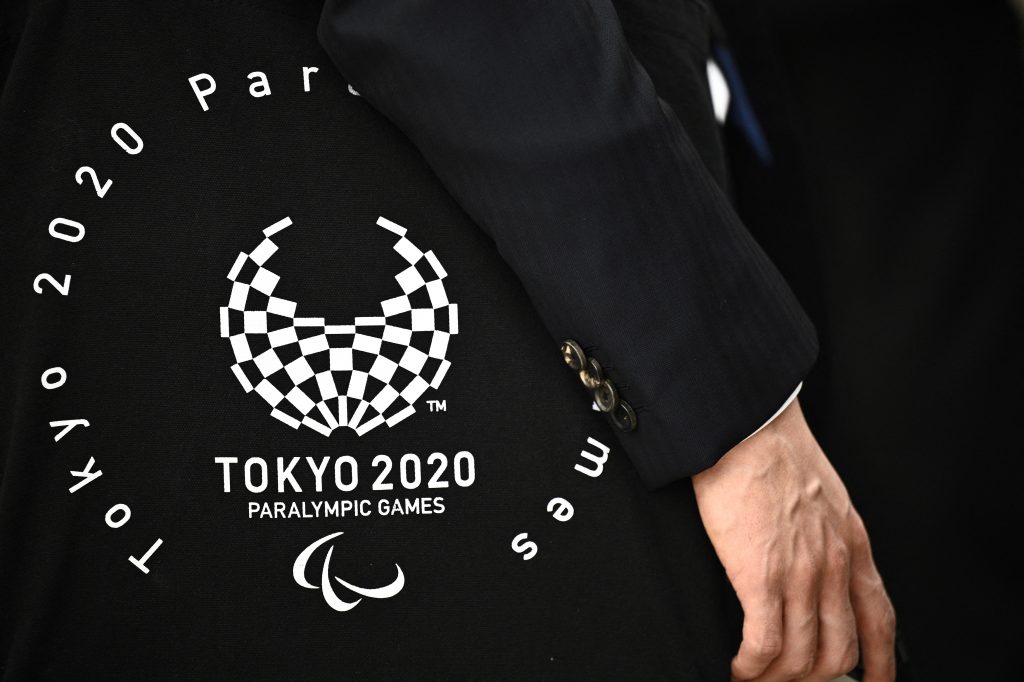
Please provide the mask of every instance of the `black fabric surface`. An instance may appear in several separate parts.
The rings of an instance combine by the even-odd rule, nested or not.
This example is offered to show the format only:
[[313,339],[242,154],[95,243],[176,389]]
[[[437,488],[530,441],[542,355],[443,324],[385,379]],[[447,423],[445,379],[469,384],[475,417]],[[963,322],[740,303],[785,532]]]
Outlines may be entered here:
[[[687,480],[649,493],[606,422],[568,371],[513,271],[442,187],[412,145],[333,72],[315,37],[318,3],[176,2],[37,2],[3,7],[4,81],[0,110],[0,662],[2,679],[337,679],[724,680],[739,637],[738,606],[702,529]],[[411,241],[434,252],[449,274],[444,283],[461,319],[447,355],[452,365],[439,389],[427,391],[408,420],[358,436],[344,427],[327,438],[306,427],[290,429],[232,375],[233,351],[218,327],[233,285],[226,277],[240,251],[252,249],[266,227],[289,215],[294,224],[275,236],[279,294],[299,303],[300,312],[340,324],[354,316],[379,314],[378,302],[396,294],[394,275],[406,265],[392,249],[393,236],[373,224],[382,215],[408,228]],[[359,462],[361,477],[355,491],[315,490],[309,473],[299,476],[303,492],[247,492],[238,471],[248,458],[335,458],[347,455]],[[392,598],[366,598],[349,612],[332,611],[320,590],[302,589],[292,578],[293,561],[310,543],[342,530],[332,543],[332,573],[360,586],[382,586],[402,567],[406,586]],[[477,468],[473,485],[432,489],[404,489],[392,470],[393,491],[374,491],[374,457],[472,452]],[[372,515],[346,518],[248,518],[248,502],[313,502],[370,499]],[[381,515],[379,500],[444,497],[441,514]],[[51,237],[47,227],[58,216],[82,223],[86,236],[76,244]],[[110,138],[117,122],[126,122],[144,141],[142,152],[130,156]],[[593,467],[580,451],[599,453],[588,437],[612,447],[602,474],[591,478],[573,467]],[[203,72],[217,80],[204,112],[187,80]],[[67,295],[33,281],[39,273],[72,277]],[[558,522],[546,508],[558,496],[573,504],[573,518]],[[511,544],[524,531],[540,550],[526,562]],[[74,179],[82,165],[113,183],[100,199],[89,175]],[[67,371],[64,385],[47,390],[40,379],[53,366]],[[130,507],[130,519],[115,529],[104,518],[118,503]],[[228,493],[216,457],[238,457]],[[91,457],[103,475],[71,493]],[[253,71],[265,71],[271,94],[251,97]],[[62,436],[50,421],[88,419]],[[163,541],[140,571],[133,563],[159,538]],[[306,570],[312,581],[326,560],[320,551]],[[320,67],[304,92],[302,66]],[[427,399],[445,400],[445,412],[430,412]]]

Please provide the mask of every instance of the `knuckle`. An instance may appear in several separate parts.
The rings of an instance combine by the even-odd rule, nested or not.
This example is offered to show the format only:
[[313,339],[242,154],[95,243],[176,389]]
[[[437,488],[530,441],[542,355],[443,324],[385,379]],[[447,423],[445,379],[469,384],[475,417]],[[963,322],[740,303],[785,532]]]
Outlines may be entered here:
[[800,678],[805,677],[811,673],[814,668],[815,661],[813,657],[807,657],[796,660],[793,671],[794,676]]
[[751,645],[751,651],[756,658],[760,660],[772,660],[780,654],[782,649],[782,643],[780,638],[767,634],[753,641]]
[[756,678],[762,674],[767,666],[756,661],[740,659],[734,659],[731,668],[733,679],[737,681],[742,680],[751,680]]
[[852,670],[857,664],[859,660],[859,654],[857,640],[853,638],[847,640],[846,643],[825,654],[819,666],[823,674],[827,674],[831,677],[838,677]]
[[820,563],[812,557],[806,557],[795,564],[793,568],[790,585],[802,591],[805,591],[812,587],[817,581]]
[[814,668],[814,657],[792,657],[779,666],[780,672],[789,678],[803,678],[810,674]]
[[852,670],[857,664],[859,660],[859,653],[856,641],[852,640],[838,660],[836,668],[832,673],[836,675],[842,675]]
[[844,572],[849,564],[849,550],[843,545],[838,544],[830,548],[827,557],[827,565],[830,570],[836,572]]
[[753,602],[760,602],[766,599],[771,599],[777,593],[777,588],[775,582],[765,573],[757,573],[759,574],[745,576],[744,578],[733,583],[738,597],[743,601],[744,599]]
[[758,577],[758,585],[760,590],[766,594],[777,594],[783,581],[784,570],[778,564],[772,563],[763,568]]
[[869,631],[876,643],[887,642],[893,642],[895,639],[896,628],[895,617],[891,608],[882,612],[869,626]]

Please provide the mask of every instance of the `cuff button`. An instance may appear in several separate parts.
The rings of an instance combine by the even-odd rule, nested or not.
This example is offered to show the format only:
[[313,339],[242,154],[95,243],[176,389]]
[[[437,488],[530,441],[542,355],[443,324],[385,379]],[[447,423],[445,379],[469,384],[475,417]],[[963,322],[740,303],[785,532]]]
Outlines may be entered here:
[[637,423],[637,417],[635,412],[628,402],[620,401],[615,410],[608,415],[609,419],[615,427],[624,432],[630,432],[636,429]]
[[601,382],[605,380],[603,369],[599,362],[593,358],[588,358],[585,368],[578,373],[581,381],[587,389],[592,391],[596,389]]
[[605,379],[598,384],[594,390],[594,399],[597,406],[600,411],[606,413],[611,413],[620,403],[617,389],[611,381]]
[[565,362],[572,370],[579,372],[583,370],[587,365],[587,358],[581,346],[575,341],[570,338],[562,342],[561,349],[562,355]]

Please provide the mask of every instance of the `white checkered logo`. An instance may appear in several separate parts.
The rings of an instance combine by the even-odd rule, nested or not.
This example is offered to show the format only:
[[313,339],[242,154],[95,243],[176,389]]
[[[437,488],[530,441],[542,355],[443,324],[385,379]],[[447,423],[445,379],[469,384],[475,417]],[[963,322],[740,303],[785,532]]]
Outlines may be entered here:
[[450,337],[458,332],[458,306],[448,300],[443,281],[447,274],[432,251],[422,252],[405,236],[407,229],[381,217],[376,224],[399,237],[393,248],[409,265],[394,277],[403,294],[380,302],[381,316],[355,318],[351,324],[328,325],[323,318],[297,317],[297,303],[273,296],[280,277],[265,266],[279,248],[271,238],[293,224],[287,217],[263,230],[265,238],[251,253],[240,253],[229,273],[232,286],[228,306],[220,308],[221,337],[229,339],[236,362],[231,369],[247,393],[254,391],[270,404],[272,416],[294,428],[304,425],[328,437],[339,426],[347,426],[361,436],[383,423],[391,427],[415,412],[414,404],[428,388],[438,389],[451,363],[445,359]]

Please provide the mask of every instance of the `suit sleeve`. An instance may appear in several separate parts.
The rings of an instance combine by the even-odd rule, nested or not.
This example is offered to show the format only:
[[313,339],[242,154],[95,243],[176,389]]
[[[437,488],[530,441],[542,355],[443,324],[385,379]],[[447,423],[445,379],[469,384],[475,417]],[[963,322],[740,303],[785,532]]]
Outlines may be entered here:
[[319,39],[342,74],[359,93],[409,137],[443,183],[474,221],[493,238],[501,255],[516,272],[555,341],[571,339],[603,367],[603,385],[589,388],[616,402],[612,415],[625,450],[646,486],[654,488],[701,471],[768,420],[795,390],[817,355],[816,333],[785,282],[746,230],[701,161],[673,111],[657,95],[647,75],[629,50],[613,7],[604,0],[330,0],[319,24]]

